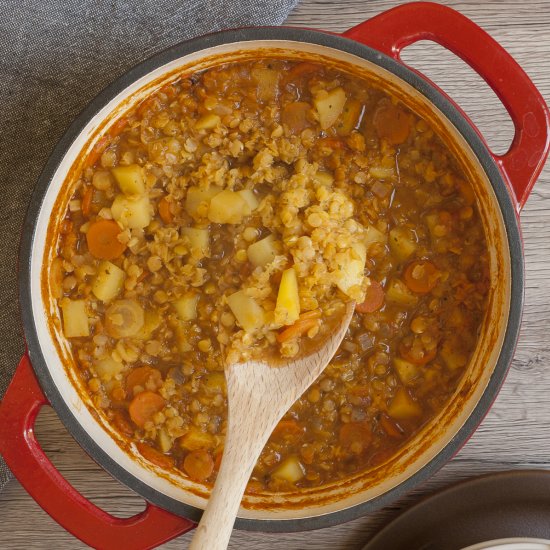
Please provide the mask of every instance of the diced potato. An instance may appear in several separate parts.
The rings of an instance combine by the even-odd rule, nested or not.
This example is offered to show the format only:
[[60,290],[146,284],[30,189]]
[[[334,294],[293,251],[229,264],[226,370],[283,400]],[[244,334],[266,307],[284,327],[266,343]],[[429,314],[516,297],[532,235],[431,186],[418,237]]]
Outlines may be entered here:
[[183,321],[187,321],[191,320],[196,319],[197,315],[197,306],[199,299],[200,295],[197,293],[192,291],[187,293],[173,303],[175,309],[179,317]]
[[272,262],[278,253],[277,248],[278,243],[273,235],[270,235],[250,245],[247,250],[248,260],[255,266],[260,266],[262,267]]
[[224,190],[211,199],[208,214],[208,219],[215,223],[226,224],[240,224],[244,217],[250,214],[252,210],[245,199],[239,193],[228,190]]
[[323,93],[316,96],[314,100],[314,104],[319,116],[320,127],[324,130],[330,128],[337,121],[343,110],[346,102],[346,95],[344,89],[339,87],[329,91],[327,95]]
[[93,365],[94,369],[97,374],[102,380],[107,381],[113,379],[116,375],[121,373],[124,369],[124,363],[116,361],[110,357],[105,358],[100,360],[95,361]]
[[199,217],[206,217],[211,199],[223,190],[220,187],[211,185],[208,189],[197,187],[189,187],[187,191],[185,209],[188,214],[196,218]]
[[387,240],[387,236],[372,225],[368,225],[364,227],[365,231],[365,236],[362,241],[368,249],[371,244],[376,243],[386,244]]
[[392,417],[398,420],[402,420],[422,416],[422,409],[418,403],[414,401],[404,388],[399,388],[396,393],[388,409],[388,414]]
[[209,255],[210,248],[209,245],[209,232],[208,228],[196,228],[186,227],[182,229],[182,235],[186,236],[189,240],[193,257],[199,259]]
[[221,120],[217,114],[209,113],[204,115],[198,119],[195,125],[195,130],[210,129],[215,128],[219,124]]
[[246,202],[250,208],[251,211],[254,211],[259,205],[259,201],[253,191],[249,189],[244,189],[237,192]]
[[257,84],[257,98],[261,101],[267,101],[274,98],[278,87],[278,81],[280,72],[273,69],[261,67],[252,69],[251,74],[252,78]]
[[124,271],[114,264],[108,261],[103,261],[99,266],[96,276],[92,285],[92,292],[98,299],[106,303],[116,297],[122,288],[126,276]]
[[142,169],[139,165],[135,164],[127,166],[119,166],[111,169],[111,171],[122,192],[127,196],[132,196],[143,195],[145,192],[145,187]]
[[89,324],[85,300],[75,300],[65,299],[61,301],[61,306],[63,318],[64,335],[69,338],[89,336]]
[[339,270],[336,274],[336,284],[341,291],[349,296],[353,288],[361,285],[363,281],[366,258],[366,247],[362,242],[356,244],[346,255],[342,262]]
[[403,359],[396,356],[393,360],[394,366],[403,384],[408,385],[414,382],[414,380],[418,377],[419,373],[418,366]]
[[167,453],[172,448],[173,444],[173,439],[170,437],[165,429],[160,429],[158,433],[158,442],[160,449],[163,453]]
[[284,319],[283,324],[287,325],[291,325],[299,318],[300,312],[300,303],[297,277],[294,268],[289,268],[283,272],[277,295],[276,308],[276,317]]
[[393,177],[395,175],[395,171],[393,167],[374,166],[369,169],[369,173],[372,177],[383,180]]
[[227,300],[229,306],[239,325],[247,332],[251,332],[265,325],[265,313],[261,306],[257,303],[255,299],[249,296],[242,290],[236,292],[228,297]]
[[314,180],[318,183],[327,187],[332,185],[334,181],[334,176],[329,172],[323,171],[319,171],[314,175]]
[[295,483],[304,477],[305,473],[305,469],[296,455],[291,455],[281,463],[271,475],[274,478],[286,480],[291,483]]
[[151,220],[151,205],[147,196],[145,195],[135,198],[130,198],[123,195],[117,195],[114,200],[111,207],[111,211],[114,219],[119,222],[125,227],[130,229],[147,227]]
[[451,370],[457,370],[465,367],[468,361],[468,355],[462,349],[460,338],[456,337],[449,337],[444,340],[439,353],[446,365]]
[[415,237],[410,229],[403,227],[396,227],[391,230],[389,234],[389,242],[392,253],[401,261],[403,261],[410,257],[417,249],[417,243]]
[[208,390],[215,392],[225,392],[226,385],[226,381],[225,376],[223,372],[219,372],[211,372],[206,375],[205,380],[205,385]]
[[388,301],[407,306],[412,306],[416,304],[418,300],[418,297],[412,293],[402,281],[398,279],[392,279],[389,283],[386,292],[386,300]]
[[135,337],[143,340],[147,340],[151,338],[152,333],[158,328],[161,322],[161,317],[157,310],[150,309],[146,309],[144,312],[144,320],[143,325],[140,330],[136,333]]
[[214,436],[208,433],[200,431],[196,428],[190,428],[192,429],[179,439],[179,443],[181,447],[190,451],[211,449],[215,447],[216,443]]
[[346,102],[342,113],[336,127],[338,134],[342,136],[348,136],[353,130],[359,126],[364,106],[358,99],[351,99]]

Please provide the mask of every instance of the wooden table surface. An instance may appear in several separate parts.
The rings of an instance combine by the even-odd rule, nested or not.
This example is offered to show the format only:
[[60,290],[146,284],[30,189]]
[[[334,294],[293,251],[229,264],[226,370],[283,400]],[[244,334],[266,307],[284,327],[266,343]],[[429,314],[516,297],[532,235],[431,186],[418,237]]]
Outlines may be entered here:
[[[526,257],[526,301],[520,340],[510,372],[502,390],[493,407],[475,434],[454,459],[429,481],[401,500],[373,514],[339,526],[306,533],[282,534],[264,534],[235,531],[230,544],[231,549],[278,550],[318,549],[357,550],[382,526],[421,497],[449,484],[478,474],[524,468],[550,469],[550,340],[548,336],[550,329],[550,230],[548,222],[550,207],[550,164],[542,173],[521,215]],[[483,27],[515,57],[550,102],[550,0],[496,0],[480,2],[472,0],[442,2],[456,8]],[[504,152],[510,143],[513,129],[511,121],[495,96],[473,72],[451,54],[432,44],[422,44],[409,47],[403,56],[406,61],[424,71],[460,103],[478,125],[495,151]],[[74,486],[106,511],[125,518],[143,509],[143,500],[114,480],[89,459],[67,433],[53,412],[48,410],[41,413],[37,428],[38,437],[50,458]],[[67,533],[42,511],[15,480],[0,495],[0,548],[40,548],[73,549],[86,547]],[[288,19],[288,25],[314,27],[339,32],[402,2],[354,0],[303,0]],[[162,546],[166,549],[186,548],[192,533]]]

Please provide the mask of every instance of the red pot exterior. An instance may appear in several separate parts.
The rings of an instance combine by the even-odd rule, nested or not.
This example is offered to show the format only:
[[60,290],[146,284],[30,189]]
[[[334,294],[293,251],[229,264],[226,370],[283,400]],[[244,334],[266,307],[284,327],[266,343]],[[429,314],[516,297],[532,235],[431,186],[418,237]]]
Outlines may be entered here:
[[[525,73],[507,52],[477,25],[454,10],[437,4],[420,2],[403,5],[383,13],[347,31],[343,36],[375,49],[401,63],[400,54],[404,47],[420,40],[433,40],[451,51],[468,63],[491,87],[504,104],[514,123],[515,135],[509,151],[502,156],[491,154],[509,188],[518,213],[524,204],[548,156],[550,120],[548,109],[541,95]],[[84,542],[95,548],[108,549],[112,548],[145,549],[152,548],[193,528],[195,523],[148,503],[144,512],[127,519],[116,518],[99,509],[74,489],[53,466],[40,447],[34,435],[34,422],[41,407],[49,404],[36,379],[29,360],[26,355],[20,362],[15,376],[0,406],[0,452],[19,481],[44,510],[62,526]],[[454,105],[483,141],[483,137],[461,109],[442,91],[434,84],[430,83]],[[409,67],[422,78],[429,81],[426,77]]]

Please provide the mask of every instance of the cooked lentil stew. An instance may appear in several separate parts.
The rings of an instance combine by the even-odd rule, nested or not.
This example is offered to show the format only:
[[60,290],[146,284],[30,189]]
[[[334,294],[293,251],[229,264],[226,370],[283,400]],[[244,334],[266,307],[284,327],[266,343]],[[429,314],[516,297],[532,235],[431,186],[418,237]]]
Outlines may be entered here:
[[489,287],[489,257],[473,190],[456,159],[426,121],[367,80],[321,64],[268,58],[222,65],[196,74],[184,75],[151,96],[113,125],[86,157],[56,241],[58,254],[50,270],[50,290],[58,301],[65,335],[70,341],[77,366],[94,403],[121,435],[134,442],[142,456],[161,467],[176,468],[196,482],[213,482],[223,450],[226,415],[224,364],[260,354],[291,357],[320,344],[345,301],[356,300],[356,311],[346,337],[327,369],[279,423],[262,453],[247,489],[251,492],[287,491],[331,482],[386,461],[440,411],[455,390],[476,345]]

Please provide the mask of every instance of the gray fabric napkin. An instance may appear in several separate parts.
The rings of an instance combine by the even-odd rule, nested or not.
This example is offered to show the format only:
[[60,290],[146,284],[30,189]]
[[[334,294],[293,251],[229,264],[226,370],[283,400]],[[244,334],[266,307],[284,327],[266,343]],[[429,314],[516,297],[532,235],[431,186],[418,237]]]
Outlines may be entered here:
[[[0,210],[0,397],[4,394],[24,348],[17,306],[17,251],[20,229],[32,188],[53,147],[72,120],[99,91],[129,68],[153,54],[183,40],[224,28],[281,24],[299,0],[0,0],[0,196],[3,204]],[[0,458],[0,490],[11,476],[6,466]]]

